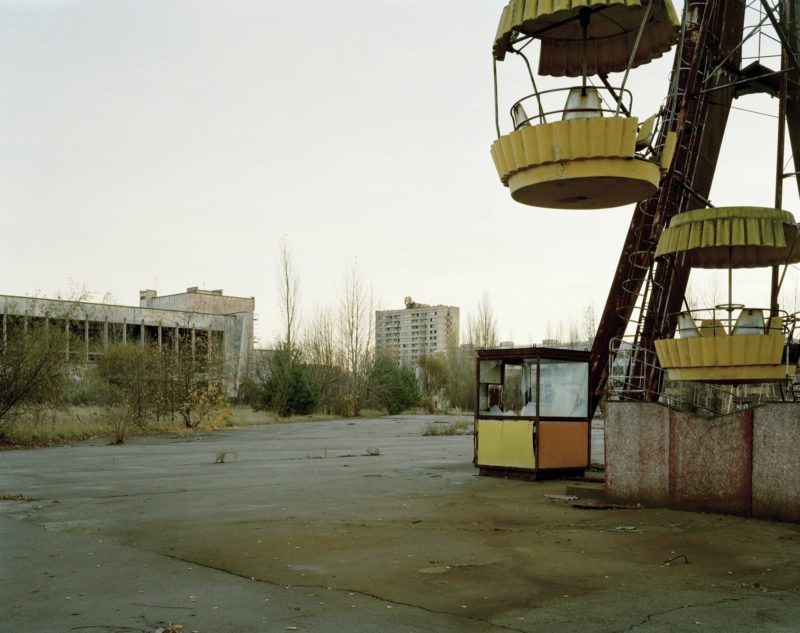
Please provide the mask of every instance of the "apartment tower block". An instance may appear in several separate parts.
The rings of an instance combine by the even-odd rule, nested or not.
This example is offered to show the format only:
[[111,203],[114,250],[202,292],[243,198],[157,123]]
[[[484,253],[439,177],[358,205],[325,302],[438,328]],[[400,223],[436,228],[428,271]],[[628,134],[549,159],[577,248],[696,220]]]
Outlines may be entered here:
[[413,301],[411,297],[405,297],[405,309],[376,311],[375,333],[376,339],[375,344],[376,352],[390,356],[400,365],[416,369],[418,359],[422,356],[446,350],[449,346],[459,347],[459,308],[454,306],[421,304]]

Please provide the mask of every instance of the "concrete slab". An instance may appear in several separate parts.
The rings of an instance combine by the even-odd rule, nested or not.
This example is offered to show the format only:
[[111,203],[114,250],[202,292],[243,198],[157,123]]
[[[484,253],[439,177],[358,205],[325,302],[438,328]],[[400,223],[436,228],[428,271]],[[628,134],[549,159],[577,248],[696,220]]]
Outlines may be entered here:
[[702,418],[672,410],[654,403],[611,402],[607,404],[606,445],[606,484],[608,499],[626,503],[638,503],[699,511],[729,513],[800,522],[800,410],[800,403],[771,403],[737,414],[711,419]]
[[646,403],[621,403],[608,403],[606,411],[605,438],[605,452],[614,459],[607,459],[606,468],[607,496],[611,501],[630,501],[659,506],[668,506],[669,499],[669,410]]
[[[584,633],[630,631],[790,631],[800,619],[800,536],[795,525],[667,510],[582,510],[550,502],[544,494],[564,492],[565,481],[529,483],[477,477],[472,464],[472,437],[422,437],[426,417],[286,425],[177,438],[142,438],[120,447],[94,442],[68,448],[0,452],[0,494],[22,493],[34,501],[0,501],[0,620],[3,632],[152,632],[158,626],[179,622],[187,633],[272,633],[281,631],[412,632],[574,631]],[[214,463],[219,452],[228,453],[224,464]]]
[[757,409],[755,417],[753,435],[752,511],[755,516],[776,518],[788,521],[800,522],[800,409],[791,404],[774,404]]
[[682,509],[750,515],[751,507],[752,410],[737,414],[708,420],[676,411],[669,411],[669,506]]

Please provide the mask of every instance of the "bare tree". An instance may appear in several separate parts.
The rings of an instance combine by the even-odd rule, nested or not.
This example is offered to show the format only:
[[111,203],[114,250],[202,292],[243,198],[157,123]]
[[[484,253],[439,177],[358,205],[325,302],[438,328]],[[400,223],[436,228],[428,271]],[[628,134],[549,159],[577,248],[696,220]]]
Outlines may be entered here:
[[446,396],[452,406],[468,411],[474,408],[475,396],[475,350],[468,344],[464,347],[449,347],[446,353],[447,375],[445,390]]
[[586,341],[592,341],[596,334],[597,325],[595,309],[593,304],[589,303],[586,307],[584,312],[583,329],[583,334]]
[[571,320],[569,325],[568,344],[571,346],[575,346],[581,342],[580,333],[579,328],[577,323]]
[[280,247],[277,263],[278,287],[281,314],[283,318],[283,338],[281,342],[288,350],[292,350],[296,345],[295,341],[299,324],[298,306],[299,302],[300,284],[299,279],[294,269],[287,241],[285,236],[281,238]]
[[298,307],[299,301],[299,279],[294,268],[285,236],[281,240],[277,266],[278,288],[280,309],[283,320],[283,331],[274,351],[268,358],[267,363],[259,374],[262,390],[262,404],[282,416],[290,416],[296,413],[308,413],[317,405],[317,394],[313,389],[306,369],[302,362],[302,350],[298,344],[300,319]]
[[496,320],[490,302],[488,292],[484,291],[477,308],[477,312],[475,316],[469,315],[467,325],[467,338],[469,343],[476,349],[495,347],[498,342]]
[[302,348],[303,356],[308,366],[309,374],[319,392],[319,403],[326,413],[332,413],[336,397],[342,381],[341,354],[337,344],[337,329],[336,318],[333,312],[327,307],[315,309],[304,330],[305,334]]
[[316,308],[307,324],[303,346],[304,356],[309,363],[333,366],[340,364],[340,352],[337,346],[337,338],[336,318],[332,311],[327,307]]
[[559,320],[557,324],[555,324],[551,321],[547,321],[546,328],[545,338],[544,342],[548,345],[555,346],[560,346],[567,342],[568,342],[565,335],[565,328],[563,320]]
[[338,320],[340,342],[345,369],[348,375],[350,395],[355,398],[355,410],[357,414],[366,389],[367,378],[373,354],[374,336],[374,298],[371,286],[367,286],[357,268],[353,266],[346,274],[339,303]]

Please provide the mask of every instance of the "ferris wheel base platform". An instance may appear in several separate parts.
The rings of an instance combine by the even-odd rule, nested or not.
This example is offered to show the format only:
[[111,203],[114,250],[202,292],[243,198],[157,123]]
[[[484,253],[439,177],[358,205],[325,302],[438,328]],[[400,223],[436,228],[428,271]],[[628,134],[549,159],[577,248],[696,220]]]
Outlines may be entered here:
[[800,424],[800,402],[771,403],[729,415],[708,419],[647,402],[607,402],[605,423],[606,499],[615,502],[693,511],[733,514],[800,523]]

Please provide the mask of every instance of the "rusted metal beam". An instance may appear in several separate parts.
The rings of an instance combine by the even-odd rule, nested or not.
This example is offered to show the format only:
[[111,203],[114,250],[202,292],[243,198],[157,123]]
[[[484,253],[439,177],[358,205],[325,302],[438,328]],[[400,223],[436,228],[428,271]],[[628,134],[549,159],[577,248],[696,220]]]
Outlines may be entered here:
[[[787,81],[786,119],[790,142],[794,156],[794,168],[798,191],[800,193],[800,72],[793,64],[789,69]],[[785,13],[782,17],[783,27],[789,47],[796,55],[800,54],[800,0],[785,0]]]
[[[671,179],[680,152],[676,152],[676,156],[658,191],[648,199],[639,203],[635,208],[593,344],[590,366],[591,407],[593,412],[603,397],[608,376],[610,347],[612,340],[623,336],[628,325],[644,281],[639,271],[647,268],[654,248],[653,233],[655,226],[654,219],[665,195],[669,192]],[[669,97],[668,108],[677,114],[672,120],[672,130],[662,129],[660,143],[668,131],[675,131],[681,137],[686,128],[685,111],[688,105],[687,88],[692,77],[699,76],[699,62],[702,45],[698,46],[701,37],[708,29],[707,21],[708,7],[714,0],[706,0],[693,4],[685,30],[683,50],[677,53],[671,83],[677,86],[676,92]]]
[[[775,175],[775,194],[774,205],[778,210],[783,208],[783,169],[785,145],[786,111],[787,94],[787,79],[784,73],[780,80],[779,99],[778,128]],[[780,266],[773,266],[771,272],[770,313],[773,317],[779,314]],[[786,69],[790,58],[796,62],[796,57],[790,48],[785,34],[780,38],[783,45],[781,53],[781,70]],[[786,0],[783,0],[780,5],[780,14],[781,24],[776,26],[783,33],[785,27],[788,10]]]
[[[732,102],[736,95],[736,87],[729,86],[714,92],[712,99],[705,94],[694,93],[688,104],[693,118],[702,125],[701,134],[695,138],[696,143],[687,154],[684,164],[684,178],[692,189],[708,199]],[[675,315],[680,309],[691,270],[677,262],[673,266],[665,262],[658,262],[654,276],[654,285],[661,290],[661,296],[652,296],[639,344],[644,350],[653,351],[655,339],[671,335],[675,327]],[[705,43],[708,65],[726,57],[733,70],[738,70],[741,64],[741,48],[739,44],[743,35],[745,11],[745,2],[725,2],[716,4],[716,10],[710,17],[708,36]],[[644,392],[651,399],[655,399],[660,391],[661,374],[655,370],[647,377]],[[730,83],[728,75],[725,71],[716,74],[707,84],[721,86]],[[667,210],[665,217],[697,207],[688,200],[683,208]]]
[[[735,95],[735,87],[722,88],[713,92],[713,101],[702,89],[731,83],[732,74],[725,69],[738,70],[740,65],[739,43],[742,37],[745,5],[740,1],[705,0],[690,3],[682,60],[677,58],[673,73],[677,73],[677,103],[670,104],[678,112],[673,129],[678,137],[676,156],[657,193],[636,206],[593,346],[590,373],[593,408],[602,400],[608,376],[609,346],[612,340],[623,336],[633,313],[644,279],[639,272],[651,263],[659,233],[673,215],[681,211],[696,207],[682,191],[686,185],[703,198],[708,198],[731,103]],[[653,281],[653,291],[640,324],[639,344],[646,350],[653,350],[653,340],[671,328],[671,316],[680,306],[690,270],[677,263],[668,265],[656,264]],[[657,391],[656,376],[651,376],[642,393]],[[705,74],[716,65],[720,67],[711,80]]]

